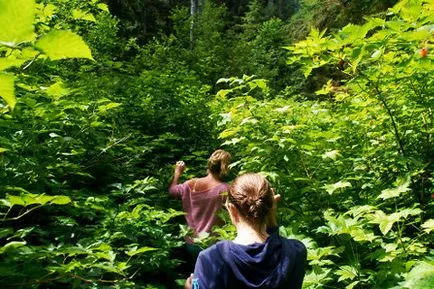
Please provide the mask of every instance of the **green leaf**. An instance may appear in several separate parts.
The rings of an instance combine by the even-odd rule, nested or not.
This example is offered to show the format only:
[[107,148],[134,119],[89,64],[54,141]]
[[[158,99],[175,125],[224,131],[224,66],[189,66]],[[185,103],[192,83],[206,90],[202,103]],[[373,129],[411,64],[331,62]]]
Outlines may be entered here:
[[336,160],[337,156],[341,156],[341,154],[339,152],[339,150],[331,150],[333,151],[328,151],[323,154],[322,157],[324,159],[331,158],[329,159]]
[[51,201],[50,203],[52,204],[63,205],[71,203],[71,199],[67,196],[62,196],[58,195],[60,196],[54,196],[54,197]]
[[4,153],[5,152],[9,150],[5,148],[1,148],[0,146],[0,153]]
[[4,44],[10,46],[15,46],[20,43],[34,40],[34,28],[33,24],[35,16],[35,0],[0,0],[0,44]]
[[107,112],[108,110],[116,108],[122,105],[120,103],[112,102],[111,102],[103,105],[100,105],[98,108],[98,112],[103,113]]
[[339,282],[347,279],[352,280],[358,276],[358,272],[356,268],[352,266],[345,265],[338,268],[340,269],[336,271],[335,274],[339,276],[340,276],[338,280]]
[[384,200],[396,197],[398,197],[403,193],[409,191],[410,191],[409,184],[410,186],[410,180],[409,178],[405,180],[398,180],[399,185],[395,188],[382,190],[381,194],[377,197],[377,199],[380,198]]
[[432,231],[434,230],[434,219],[430,219],[426,221],[420,226],[425,229],[423,230],[428,234]]
[[59,81],[47,88],[46,93],[56,99],[58,99],[63,96],[68,94],[70,91],[69,89],[65,87],[64,83],[61,81]]
[[325,185],[321,188],[324,188],[330,195],[334,193],[337,189],[340,189],[348,187],[352,187],[351,183],[350,183],[346,181],[342,182],[343,181],[339,181],[339,182],[332,184]]
[[0,58],[0,71],[5,70],[11,67],[17,67],[22,65],[25,61],[24,59],[2,58]]
[[383,235],[386,235],[391,229],[394,223],[398,221],[400,217],[397,213],[394,213],[390,215],[385,214],[382,210],[377,210],[372,216],[372,223],[375,223],[379,225],[379,228]]
[[361,282],[359,281],[355,281],[351,283],[344,288],[346,289],[352,289],[359,283]]
[[239,129],[238,128],[234,128],[232,129],[227,129],[220,133],[219,138],[223,139],[231,137],[238,133]]
[[144,247],[137,249],[137,247],[133,247],[131,250],[126,252],[127,255],[129,256],[133,256],[144,253],[144,252],[153,251],[157,250],[157,248],[148,247]]
[[93,14],[89,13],[79,9],[75,9],[72,11],[72,15],[74,19],[78,19],[85,20],[93,22],[96,22],[96,20]]
[[100,3],[97,5],[98,8],[104,11],[109,12],[109,9],[107,5],[108,4]]
[[6,74],[2,73],[0,73],[0,97],[2,97],[13,111],[14,108],[16,103],[15,90],[14,84],[15,78],[13,75]]
[[70,198],[62,195],[50,196],[43,194],[39,194],[23,193],[19,196],[7,194],[6,199],[10,207],[17,205],[25,207],[31,205],[36,205],[55,204],[62,205],[67,204],[71,202]]
[[0,254],[4,254],[3,253],[11,248],[17,248],[26,245],[26,242],[24,241],[13,241],[6,244],[2,247],[0,249]]
[[80,36],[72,32],[68,31],[63,31],[57,30],[49,33],[36,42],[36,47],[44,52],[50,59],[54,60],[70,58],[85,58],[93,60],[90,49]]
[[409,273],[404,284],[403,284],[401,288],[418,289],[434,289],[434,266],[427,262],[419,262]]

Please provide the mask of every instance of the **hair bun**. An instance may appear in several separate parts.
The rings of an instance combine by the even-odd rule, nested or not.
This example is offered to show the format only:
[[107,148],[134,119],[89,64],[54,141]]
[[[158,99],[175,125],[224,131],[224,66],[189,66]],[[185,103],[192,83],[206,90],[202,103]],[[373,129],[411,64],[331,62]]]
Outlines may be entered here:
[[273,194],[270,186],[267,180],[262,175],[256,174],[245,174],[236,178],[232,184],[231,187],[229,196],[231,200],[238,208],[240,212],[246,219],[246,220],[255,225],[260,225],[264,223],[273,204]]

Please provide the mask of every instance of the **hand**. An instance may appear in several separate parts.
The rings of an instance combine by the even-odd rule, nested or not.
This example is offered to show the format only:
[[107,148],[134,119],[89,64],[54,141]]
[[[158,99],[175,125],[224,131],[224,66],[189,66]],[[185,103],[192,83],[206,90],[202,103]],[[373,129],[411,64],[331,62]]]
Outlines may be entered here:
[[182,161],[178,161],[177,163],[176,161],[175,170],[175,174],[181,175],[184,172],[185,168],[185,163]]
[[192,284],[193,274],[190,274],[190,275],[186,280],[184,287],[184,289],[190,289],[192,288]]

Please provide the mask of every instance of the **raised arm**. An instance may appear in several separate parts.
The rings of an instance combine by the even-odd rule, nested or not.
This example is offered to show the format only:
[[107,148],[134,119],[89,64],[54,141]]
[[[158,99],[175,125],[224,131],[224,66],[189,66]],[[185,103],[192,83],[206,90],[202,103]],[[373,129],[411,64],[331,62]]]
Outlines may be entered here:
[[178,161],[175,166],[174,175],[171,183],[169,188],[169,192],[170,192],[172,196],[177,197],[182,193],[178,190],[180,189],[178,185],[179,185],[179,179],[185,169],[185,163],[182,161]]

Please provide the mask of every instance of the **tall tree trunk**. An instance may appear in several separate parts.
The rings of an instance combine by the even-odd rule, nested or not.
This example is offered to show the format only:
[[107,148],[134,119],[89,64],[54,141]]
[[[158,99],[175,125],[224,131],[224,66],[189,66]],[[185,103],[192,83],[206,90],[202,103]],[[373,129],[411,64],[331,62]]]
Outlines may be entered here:
[[193,49],[194,47],[195,39],[194,35],[195,25],[196,16],[198,8],[198,1],[200,0],[191,0],[190,3],[190,12],[191,16],[190,31],[190,48]]

